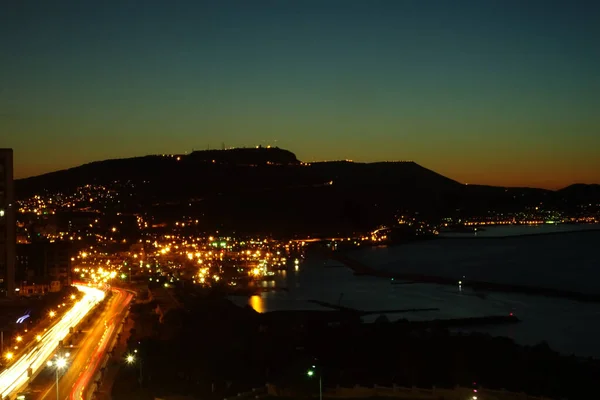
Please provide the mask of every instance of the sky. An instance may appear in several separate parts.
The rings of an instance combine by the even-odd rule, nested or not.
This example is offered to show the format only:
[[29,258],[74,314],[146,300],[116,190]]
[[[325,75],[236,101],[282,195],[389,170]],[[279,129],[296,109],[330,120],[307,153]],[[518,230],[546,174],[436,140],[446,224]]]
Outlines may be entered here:
[[0,147],[14,147],[16,177],[26,177],[104,159],[191,151],[195,149],[272,145],[292,150],[302,161],[350,159],[355,161],[410,160],[463,183],[558,188],[577,182],[600,184],[600,1],[507,0],[213,0],[113,0],[91,1],[5,0],[0,3]]

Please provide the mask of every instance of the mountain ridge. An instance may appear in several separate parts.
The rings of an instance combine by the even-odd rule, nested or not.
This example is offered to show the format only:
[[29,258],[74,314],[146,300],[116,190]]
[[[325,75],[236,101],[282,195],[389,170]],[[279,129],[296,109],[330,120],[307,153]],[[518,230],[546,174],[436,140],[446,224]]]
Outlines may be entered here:
[[463,184],[421,166],[413,161],[364,163],[341,161],[306,163],[299,161],[291,151],[274,148],[261,148],[234,151],[228,150],[197,152],[186,155],[155,155],[93,162],[69,169],[16,181],[17,197],[23,199],[35,194],[72,193],[78,188],[91,183],[111,188],[119,197],[105,212],[129,214],[151,214],[167,220],[185,215],[200,219],[205,229],[224,231],[277,233],[290,235],[303,234],[335,234],[368,230],[393,221],[396,214],[417,213],[423,218],[438,221],[449,216],[460,218],[470,215],[486,215],[490,213],[519,212],[542,204],[546,207],[576,210],[581,199],[593,198],[595,191],[589,192],[578,187],[562,192],[531,188],[510,188]]
[[[308,165],[318,168],[333,166],[344,167],[353,166],[356,172],[362,167],[373,169],[384,167],[394,168],[400,166],[405,169],[416,168],[424,169],[435,175],[441,180],[448,180],[460,185],[476,188],[496,190],[500,189],[507,190],[529,190],[553,192],[600,192],[600,184],[575,183],[560,189],[554,190],[531,187],[515,187],[497,186],[482,184],[462,184],[437,172],[428,169],[413,161],[391,161],[357,162],[346,160],[321,161],[306,163],[299,160],[293,152],[275,147],[257,147],[255,148],[238,148],[222,150],[206,150],[194,151],[188,154],[159,154],[101,160],[93,161],[69,168],[15,180],[19,186],[28,188],[29,184],[38,180],[52,180],[56,179],[63,180],[61,176],[78,175],[89,173],[94,178],[96,168],[103,170],[110,166],[121,169],[134,167],[138,164],[145,163],[150,160],[161,161],[166,164],[175,161],[222,164],[231,166],[298,165]],[[25,192],[30,192],[26,188]]]

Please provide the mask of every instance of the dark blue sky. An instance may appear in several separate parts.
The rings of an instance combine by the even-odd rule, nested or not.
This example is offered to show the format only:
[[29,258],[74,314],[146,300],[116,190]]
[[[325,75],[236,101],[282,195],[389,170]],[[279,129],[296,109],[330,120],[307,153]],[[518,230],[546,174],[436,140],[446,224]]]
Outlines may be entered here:
[[556,187],[576,182],[600,182],[600,1],[555,1],[341,0],[89,1],[5,0],[0,7],[0,146],[15,147],[17,176],[27,176],[99,159],[217,147],[274,144],[293,150],[302,160],[343,159],[362,161],[410,159],[462,182]]

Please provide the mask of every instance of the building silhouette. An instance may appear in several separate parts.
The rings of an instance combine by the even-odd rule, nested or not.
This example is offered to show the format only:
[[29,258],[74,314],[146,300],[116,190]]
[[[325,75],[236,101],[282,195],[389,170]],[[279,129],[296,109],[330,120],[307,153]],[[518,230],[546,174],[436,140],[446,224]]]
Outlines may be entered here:
[[[68,242],[54,242],[37,241],[27,244],[17,244],[17,279],[20,283],[20,295],[28,296],[34,293],[27,293],[26,287],[46,285],[48,287],[55,287],[59,289],[68,286],[72,285],[71,268],[71,253],[72,245]],[[36,295],[46,293],[42,289],[41,293],[35,293]]]
[[13,149],[0,149],[0,296],[7,297],[12,297],[15,293],[15,272],[16,250],[16,209],[14,189],[13,162]]

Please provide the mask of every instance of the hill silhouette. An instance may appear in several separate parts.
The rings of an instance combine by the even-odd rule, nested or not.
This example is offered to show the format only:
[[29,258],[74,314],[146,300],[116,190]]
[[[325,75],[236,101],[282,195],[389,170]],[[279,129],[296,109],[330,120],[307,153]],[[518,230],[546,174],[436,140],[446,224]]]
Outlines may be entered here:
[[189,194],[199,195],[212,193],[216,190],[223,192],[257,191],[268,189],[319,187],[331,185],[332,180],[336,185],[378,187],[382,185],[403,186],[412,189],[435,190],[455,189],[461,185],[457,182],[426,169],[413,162],[360,163],[346,162],[321,162],[309,164],[301,163],[292,152],[277,148],[244,149],[196,151],[187,155],[155,155],[93,162],[72,168],[23,179],[16,180],[18,196],[22,198],[44,191],[67,190],[86,184],[109,184],[116,181],[123,182],[129,181],[134,182],[146,181],[173,189],[181,185],[189,186]]
[[358,163],[346,161],[303,163],[290,151],[277,148],[254,148],[246,149],[196,151],[187,155],[156,155],[94,162],[77,167],[16,181],[17,195],[20,199],[44,192],[70,191],[87,184],[113,185],[117,182],[135,184],[135,189],[120,203],[118,211],[134,213],[152,210],[153,214],[174,217],[185,215],[195,215],[202,220],[207,229],[297,233],[315,233],[332,234],[367,229],[390,222],[395,214],[405,211],[418,212],[425,218],[437,218],[460,213],[519,210],[528,205],[543,203],[549,205],[570,203],[584,197],[595,196],[598,190],[577,185],[557,192],[542,189],[494,187],[462,184],[412,162],[392,162]]
[[568,202],[570,206],[575,206],[583,204],[593,204],[598,202],[600,198],[600,184],[573,184],[558,191],[558,194],[563,198],[565,202]]
[[87,184],[106,184],[116,181],[133,181],[159,179],[179,179],[174,174],[187,178],[192,177],[200,171],[209,170],[215,171],[227,167],[244,167],[270,165],[296,165],[300,163],[294,154],[286,150],[275,148],[250,148],[246,149],[216,150],[195,151],[187,155],[151,155],[138,157],[97,161],[71,168],[28,178],[16,180],[18,196],[27,196],[45,190],[63,190]]

